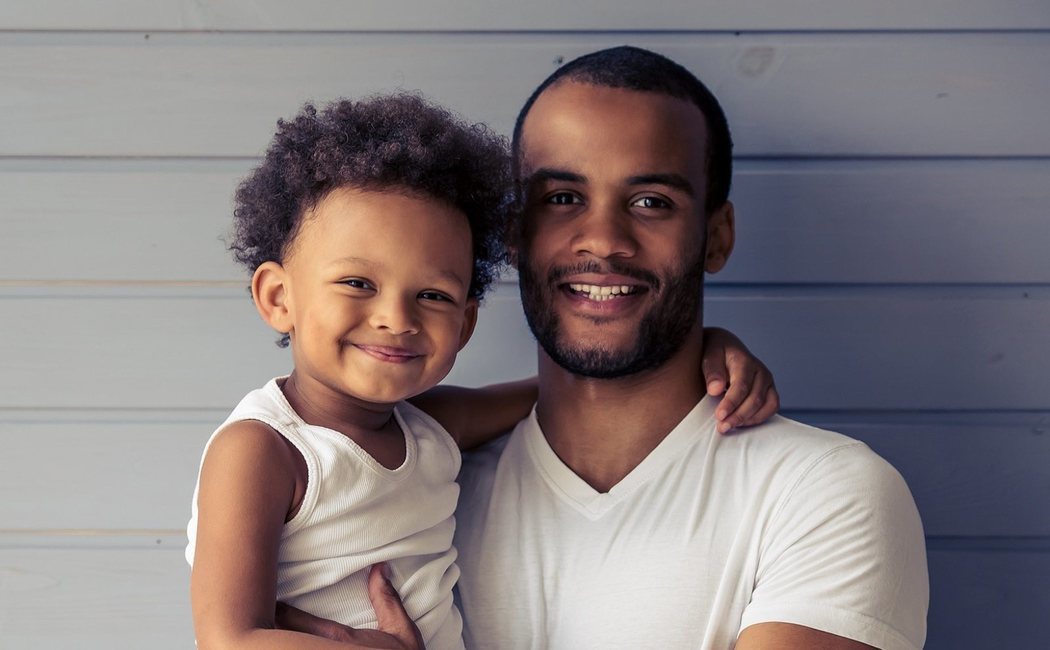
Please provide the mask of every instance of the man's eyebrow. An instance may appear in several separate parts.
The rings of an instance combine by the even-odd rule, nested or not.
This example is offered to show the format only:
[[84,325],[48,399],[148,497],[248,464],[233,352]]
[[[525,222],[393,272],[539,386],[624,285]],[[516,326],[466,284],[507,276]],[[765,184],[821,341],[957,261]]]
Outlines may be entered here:
[[543,167],[537,169],[527,176],[525,180],[526,186],[531,186],[539,182],[552,181],[558,181],[576,183],[586,183],[586,177],[580,174],[566,170],[554,168]]
[[652,184],[663,185],[682,191],[692,197],[695,197],[695,191],[692,185],[684,176],[674,173],[658,173],[656,174],[648,174],[629,177],[626,182],[630,185],[648,185]]

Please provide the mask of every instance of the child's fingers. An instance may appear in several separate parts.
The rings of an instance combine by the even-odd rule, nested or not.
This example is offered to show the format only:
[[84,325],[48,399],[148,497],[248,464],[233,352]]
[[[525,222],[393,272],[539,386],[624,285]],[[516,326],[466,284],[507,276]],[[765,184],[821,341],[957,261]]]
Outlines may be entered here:
[[371,567],[368,578],[368,594],[376,614],[378,626],[378,630],[386,633],[396,638],[403,644],[405,648],[422,650],[424,645],[421,635],[404,608],[400,597],[388,578],[383,574],[387,571],[385,563],[377,563]]
[[763,423],[778,412],[780,405],[779,394],[775,386],[771,384],[765,390],[765,397],[760,407],[745,421],[740,423],[738,426],[749,426]]
[[752,383],[755,377],[753,376],[733,376],[728,386],[728,389],[718,405],[716,412],[716,419],[719,420],[719,431],[723,433],[722,426],[738,409],[752,391]]
[[759,372],[754,378],[747,395],[733,410],[725,414],[725,418],[720,418],[716,429],[721,433],[726,433],[733,428],[762,424],[776,413],[779,407],[779,395],[772,383],[771,374]]
[[720,345],[716,351],[706,350],[701,362],[701,369],[704,381],[708,394],[715,396],[722,394],[725,390],[726,386],[726,378],[728,374],[725,362],[724,348]]
[[275,621],[277,628],[309,634],[337,641],[353,641],[353,629],[337,622],[319,617],[284,603],[277,602],[275,612]]

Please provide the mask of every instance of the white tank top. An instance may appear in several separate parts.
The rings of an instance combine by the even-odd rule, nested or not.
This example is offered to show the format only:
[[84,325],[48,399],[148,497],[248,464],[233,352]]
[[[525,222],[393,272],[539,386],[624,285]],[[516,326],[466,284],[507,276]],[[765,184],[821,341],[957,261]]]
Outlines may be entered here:
[[[334,430],[305,423],[290,406],[275,379],[246,396],[211,438],[232,422],[251,419],[265,422],[291,442],[304,457],[309,472],[305,493],[297,514],[283,526],[277,570],[277,599],[310,613],[354,627],[376,628],[376,619],[365,588],[368,570],[373,563],[386,561],[406,609],[419,628],[428,649],[462,648],[460,615],[453,602],[452,589],[459,575],[452,546],[455,508],[459,490],[455,480],[460,467],[460,453],[453,439],[435,420],[404,401],[395,407],[394,416],[405,436],[406,458],[400,468],[386,469],[349,438]],[[196,539],[199,476],[188,527],[187,559],[192,566]]]

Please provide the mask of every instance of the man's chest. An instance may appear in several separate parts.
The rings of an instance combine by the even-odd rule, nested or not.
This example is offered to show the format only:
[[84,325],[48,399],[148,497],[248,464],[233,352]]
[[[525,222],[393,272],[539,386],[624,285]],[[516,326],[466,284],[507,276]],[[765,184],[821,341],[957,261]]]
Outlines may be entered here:
[[621,647],[726,647],[737,636],[737,626],[752,589],[757,553],[739,515],[714,513],[694,499],[655,502],[651,493],[620,501],[599,516],[589,516],[551,491],[530,490],[527,499],[496,487],[487,506],[460,515],[459,552],[461,605],[466,622],[468,647],[533,648]]

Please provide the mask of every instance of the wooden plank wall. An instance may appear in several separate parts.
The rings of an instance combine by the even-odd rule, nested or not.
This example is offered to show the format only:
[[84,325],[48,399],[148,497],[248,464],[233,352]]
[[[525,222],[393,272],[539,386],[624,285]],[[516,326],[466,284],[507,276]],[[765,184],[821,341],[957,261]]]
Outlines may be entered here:
[[[293,113],[302,102],[400,89],[420,90],[505,132],[525,97],[559,62],[597,48],[626,42],[656,49],[688,65],[712,86],[726,107],[737,144],[738,248],[727,271],[711,279],[707,320],[734,329],[775,369],[789,415],[862,438],[896,465],[910,483],[926,525],[932,584],[929,649],[1041,647],[1050,633],[1050,198],[1050,8],[1044,0],[810,1],[524,2],[407,2],[154,0],[45,3],[13,0],[0,3],[0,516],[0,648],[191,648],[183,530],[202,443],[240,395],[289,366],[255,313],[222,243],[234,185],[266,146],[276,118]],[[478,332],[451,379],[471,384],[530,374],[534,353],[509,277],[487,302]]]

